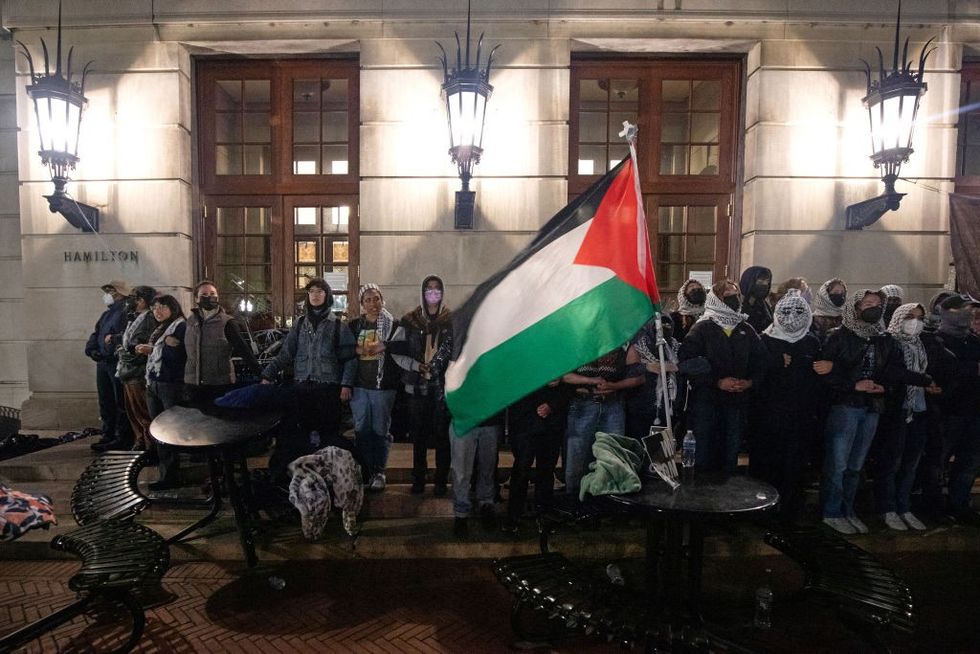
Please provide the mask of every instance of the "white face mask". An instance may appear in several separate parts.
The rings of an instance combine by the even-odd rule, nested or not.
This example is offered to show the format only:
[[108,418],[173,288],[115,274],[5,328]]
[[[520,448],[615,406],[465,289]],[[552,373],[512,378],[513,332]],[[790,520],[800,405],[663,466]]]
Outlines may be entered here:
[[901,330],[903,334],[914,337],[919,335],[923,331],[924,323],[922,320],[914,319],[904,320],[901,326]]
[[106,292],[103,296],[103,301],[106,306],[111,306],[114,304],[115,300],[112,294]]

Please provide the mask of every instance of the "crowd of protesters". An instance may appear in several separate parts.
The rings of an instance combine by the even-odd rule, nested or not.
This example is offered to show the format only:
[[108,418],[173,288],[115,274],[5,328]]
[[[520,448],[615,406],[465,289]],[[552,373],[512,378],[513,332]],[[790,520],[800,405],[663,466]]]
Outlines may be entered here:
[[[327,443],[345,443],[361,465],[366,489],[383,492],[395,398],[404,397],[413,449],[412,494],[422,494],[431,480],[434,495],[447,495],[451,479],[456,536],[466,535],[468,515],[477,513],[486,527],[497,525],[498,451],[506,441],[514,457],[502,530],[517,534],[533,481],[536,502],[548,501],[557,487],[576,495],[590,464],[597,431],[640,438],[670,421],[678,440],[690,429],[696,440],[695,469],[736,474],[746,453],[749,473],[774,485],[780,491],[780,517],[792,521],[804,517],[806,484],[820,480],[819,516],[827,526],[846,535],[869,531],[857,510],[862,479],[871,477],[870,507],[886,527],[899,531],[926,529],[927,520],[980,524],[969,497],[980,468],[980,301],[952,292],[939,293],[926,305],[904,301],[903,289],[895,285],[849,292],[843,279],[829,279],[812,291],[805,279],[792,277],[774,288],[770,269],[753,265],[736,282],[724,279],[707,288],[693,278],[679,288],[673,312],[662,315],[662,340],[652,319],[629,343],[552,381],[465,434],[453,434],[444,398],[444,376],[453,346],[452,319],[440,277],[431,274],[421,282],[419,305],[399,319],[386,310],[382,289],[370,283],[360,289],[358,317],[347,321],[335,314],[331,289],[323,279],[312,279],[305,285],[306,298],[277,355],[261,368],[235,319],[220,304],[216,285],[205,279],[194,288],[194,307],[185,312],[175,297],[116,280],[103,285],[105,309],[86,345],[86,354],[95,361],[103,439],[92,449],[146,449],[160,473],[151,490],[164,490],[181,485],[178,453],[152,440],[148,425],[155,416],[178,403],[204,407],[236,386],[236,365],[270,385],[291,377],[302,456]],[[341,433],[342,405],[348,403],[353,416],[353,443]],[[427,471],[428,449],[435,449],[435,471]]]

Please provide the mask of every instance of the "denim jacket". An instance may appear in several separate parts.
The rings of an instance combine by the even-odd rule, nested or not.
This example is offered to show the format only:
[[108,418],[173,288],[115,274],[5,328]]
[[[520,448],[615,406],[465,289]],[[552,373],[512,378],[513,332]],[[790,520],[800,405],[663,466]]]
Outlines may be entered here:
[[344,365],[355,357],[356,339],[337,317],[330,312],[315,328],[305,315],[298,318],[287,336],[279,353],[266,367],[261,374],[263,378],[271,381],[292,361],[294,369],[294,380],[298,382],[330,383],[353,386],[354,366]]

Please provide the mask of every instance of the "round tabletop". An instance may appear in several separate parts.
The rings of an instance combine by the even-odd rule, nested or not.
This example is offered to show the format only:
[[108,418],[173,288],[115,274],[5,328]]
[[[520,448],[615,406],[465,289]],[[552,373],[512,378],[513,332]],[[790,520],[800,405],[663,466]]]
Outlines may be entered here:
[[281,417],[279,413],[249,409],[231,411],[227,410],[215,415],[206,414],[199,409],[175,406],[159,414],[150,425],[150,432],[154,439],[164,444],[186,448],[201,448],[226,446],[239,444],[263,434],[276,425]]
[[668,485],[659,479],[647,479],[638,493],[608,496],[612,500],[642,510],[657,513],[713,514],[718,515],[745,513],[767,509],[775,505],[779,498],[778,492],[770,484],[748,477],[706,473],[698,473],[692,481],[683,481],[680,487],[672,491]]

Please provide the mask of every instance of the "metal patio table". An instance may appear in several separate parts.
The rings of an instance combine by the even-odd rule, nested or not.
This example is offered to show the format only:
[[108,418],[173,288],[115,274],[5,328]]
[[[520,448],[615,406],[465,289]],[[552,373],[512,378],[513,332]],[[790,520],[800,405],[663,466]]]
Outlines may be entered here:
[[[211,523],[217,516],[222,506],[221,490],[223,484],[233,511],[243,553],[248,567],[257,565],[251,518],[253,504],[244,447],[252,440],[264,434],[277,425],[281,417],[281,413],[248,409],[210,409],[206,412],[201,409],[175,406],[159,414],[150,424],[150,434],[158,441],[185,451],[203,453],[207,458],[211,487],[210,509],[207,515],[183,530],[171,540],[175,541]],[[236,479],[236,466],[241,477],[241,484]]]

